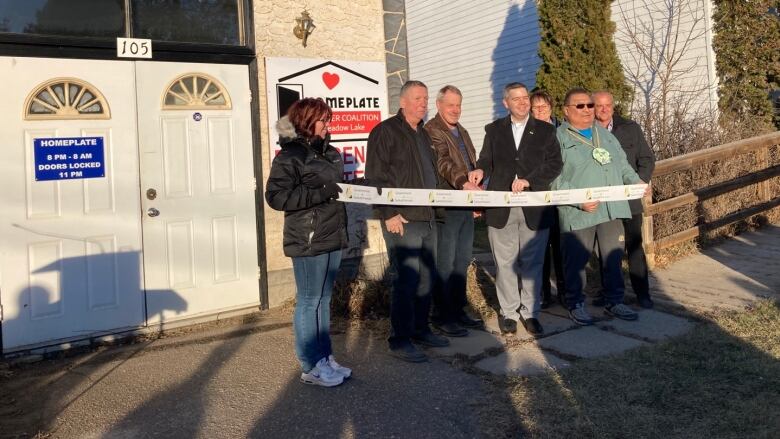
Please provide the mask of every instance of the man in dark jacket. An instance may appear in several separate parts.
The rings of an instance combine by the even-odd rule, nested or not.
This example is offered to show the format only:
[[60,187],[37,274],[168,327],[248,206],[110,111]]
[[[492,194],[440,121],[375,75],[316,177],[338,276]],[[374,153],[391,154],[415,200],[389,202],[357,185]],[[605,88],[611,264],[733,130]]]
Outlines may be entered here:
[[[541,303],[541,287],[544,256],[555,209],[549,206],[537,207],[489,208],[485,213],[491,247],[497,268],[496,285],[501,311],[499,326],[502,332],[515,333],[518,318],[530,335],[541,336],[544,330],[538,320]],[[551,182],[558,176],[562,168],[561,154],[554,127],[550,124],[537,121],[530,115],[530,99],[527,87],[520,83],[511,83],[504,87],[503,102],[510,114],[486,126],[486,134],[476,169],[469,174],[469,180],[476,184],[489,177],[487,189],[493,191],[547,191]]]
[[[410,206],[376,205],[375,212],[380,220],[391,266],[395,276],[391,298],[391,319],[392,333],[388,340],[391,354],[405,361],[416,362],[426,361],[427,357],[413,345],[412,341],[428,346],[440,347],[449,345],[448,339],[432,334],[428,323],[432,291],[437,282],[436,263],[436,212],[430,206]],[[390,117],[375,127],[370,133],[367,145],[366,178],[371,184],[381,188],[404,188],[437,189],[438,177],[436,170],[436,154],[429,136],[423,127],[422,121],[427,111],[428,99],[427,87],[421,81],[407,81],[402,87],[400,94],[400,109],[396,116]]]
[[[595,117],[599,124],[610,131],[618,140],[626,154],[629,163],[642,180],[649,183],[654,169],[655,161],[654,155],[647,143],[641,128],[636,122],[614,114],[614,105],[612,93],[606,91],[599,91],[592,94],[595,106]],[[649,293],[648,269],[642,239],[643,209],[641,199],[629,200],[632,218],[623,220],[625,235],[625,243],[631,284],[640,306],[644,308],[653,308],[653,303]]]
[[[445,220],[443,224],[438,224],[437,269],[442,283],[435,289],[433,299],[433,325],[446,336],[465,336],[468,332],[463,327],[475,328],[483,326],[481,320],[476,320],[467,315],[463,308],[467,305],[466,290],[466,279],[468,266],[471,261],[474,233],[474,222],[475,210],[468,208],[445,208]],[[458,88],[448,84],[438,92],[436,100],[437,115],[425,124],[425,128],[431,138],[438,157],[437,167],[445,189],[456,190],[482,190],[479,186],[468,181],[468,172],[475,168],[476,160],[475,148],[466,129],[458,122],[461,114],[462,94]]]

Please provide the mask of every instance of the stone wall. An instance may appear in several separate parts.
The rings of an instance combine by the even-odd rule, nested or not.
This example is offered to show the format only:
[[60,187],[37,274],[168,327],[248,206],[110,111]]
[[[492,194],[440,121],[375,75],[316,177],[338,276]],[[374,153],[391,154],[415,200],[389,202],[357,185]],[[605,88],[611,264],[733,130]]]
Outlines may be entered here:
[[[383,30],[383,5],[381,0],[325,0],[321,1],[279,0],[266,1],[256,0],[254,4],[254,21],[258,66],[262,153],[263,180],[267,177],[270,168],[265,69],[263,57],[285,57],[320,58],[342,60],[380,61],[385,59],[385,40]],[[274,307],[294,295],[294,284],[290,259],[283,255],[282,240],[283,214],[264,205],[264,218],[266,237],[266,257],[268,269],[269,305]],[[360,246],[362,255],[376,254],[385,251],[378,225],[375,221],[370,221],[364,229],[363,241]],[[293,33],[296,19],[304,9],[308,9],[316,27],[309,37],[305,49]],[[398,100],[391,98],[391,103]]]
[[391,115],[398,111],[398,103],[401,86],[409,79],[407,50],[407,37],[405,13],[405,0],[383,0],[384,16],[385,54],[387,72],[388,94]]

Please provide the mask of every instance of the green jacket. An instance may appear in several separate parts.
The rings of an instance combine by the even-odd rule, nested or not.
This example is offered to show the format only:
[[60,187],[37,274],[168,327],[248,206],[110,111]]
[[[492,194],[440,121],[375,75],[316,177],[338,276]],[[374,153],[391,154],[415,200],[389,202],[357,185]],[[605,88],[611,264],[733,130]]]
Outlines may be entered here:
[[[561,148],[563,167],[561,174],[552,182],[551,190],[560,190],[642,183],[641,179],[627,161],[626,155],[617,139],[607,130],[595,123],[593,127],[593,145],[598,138],[598,144],[609,152],[610,162],[602,165],[593,158],[593,147],[582,137],[576,134],[576,130],[566,121],[557,128],[557,137]],[[628,201],[601,202],[596,212],[590,213],[581,210],[579,205],[566,205],[558,206],[561,230],[566,231],[583,229],[618,218],[632,218]]]

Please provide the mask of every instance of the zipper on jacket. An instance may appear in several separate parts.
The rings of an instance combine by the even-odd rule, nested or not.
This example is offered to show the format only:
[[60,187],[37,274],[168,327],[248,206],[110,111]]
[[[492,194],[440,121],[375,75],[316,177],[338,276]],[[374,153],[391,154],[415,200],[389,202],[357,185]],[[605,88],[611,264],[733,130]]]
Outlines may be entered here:
[[[421,162],[423,159],[419,151],[418,141],[417,137],[421,134],[416,130],[412,130],[415,132],[414,137],[414,153],[419,160],[415,160],[421,181],[424,186],[425,182],[425,178]],[[433,166],[435,172],[436,186],[437,187],[433,189],[437,189],[439,185],[439,178],[438,173],[436,170],[436,164],[434,161]],[[435,214],[430,208],[430,220],[435,220]],[[421,126],[418,126],[418,130],[421,129],[425,129]],[[408,126],[408,124],[404,121],[403,123]],[[427,146],[432,147],[432,144]]]
[[317,211],[313,209],[312,214],[312,216],[310,222],[311,231],[309,232],[308,239],[308,245],[311,246],[316,227],[315,220],[317,215]]

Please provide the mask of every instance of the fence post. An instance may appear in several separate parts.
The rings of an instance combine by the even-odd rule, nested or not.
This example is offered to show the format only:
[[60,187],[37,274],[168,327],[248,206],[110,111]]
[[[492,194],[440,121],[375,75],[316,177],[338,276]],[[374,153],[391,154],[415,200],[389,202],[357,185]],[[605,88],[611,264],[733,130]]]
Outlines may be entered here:
[[652,194],[642,198],[643,209],[642,226],[642,233],[643,245],[646,257],[648,268],[652,270],[655,266],[655,255],[654,251],[655,247],[654,242],[653,219],[652,215],[646,215],[647,210],[652,204]]
[[[769,168],[769,160],[768,147],[764,147],[756,150],[756,163],[758,170],[763,170]],[[757,184],[757,194],[760,201],[766,202],[770,201],[770,195],[769,180],[765,180]]]

